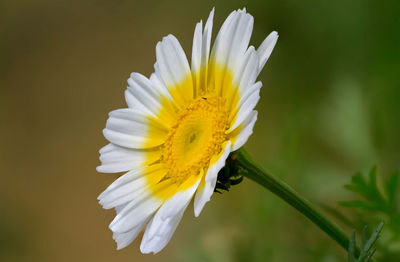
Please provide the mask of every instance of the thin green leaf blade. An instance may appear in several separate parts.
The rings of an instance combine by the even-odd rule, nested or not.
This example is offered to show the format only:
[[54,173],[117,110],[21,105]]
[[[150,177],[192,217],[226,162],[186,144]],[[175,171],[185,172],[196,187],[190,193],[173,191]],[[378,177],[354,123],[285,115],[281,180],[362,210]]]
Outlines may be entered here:
[[352,235],[349,242],[348,255],[348,261],[351,262],[357,262],[357,261],[355,257],[355,250],[356,244],[355,231],[353,231]]

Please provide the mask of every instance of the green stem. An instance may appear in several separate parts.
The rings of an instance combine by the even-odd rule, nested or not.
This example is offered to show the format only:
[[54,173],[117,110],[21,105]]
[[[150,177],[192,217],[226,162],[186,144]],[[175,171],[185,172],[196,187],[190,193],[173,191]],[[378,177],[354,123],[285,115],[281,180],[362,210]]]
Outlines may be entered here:
[[239,166],[247,171],[243,175],[259,184],[269,190],[276,195],[303,214],[347,251],[349,244],[349,238],[345,232],[337,225],[313,206],[309,201],[302,197],[288,185],[276,177],[268,173],[255,163],[249,155],[244,149],[239,149],[235,157]]

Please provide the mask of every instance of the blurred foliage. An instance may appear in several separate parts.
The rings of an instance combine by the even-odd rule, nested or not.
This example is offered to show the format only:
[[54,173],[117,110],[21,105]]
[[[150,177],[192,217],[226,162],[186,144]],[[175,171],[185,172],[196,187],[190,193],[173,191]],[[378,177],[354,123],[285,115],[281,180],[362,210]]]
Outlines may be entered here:
[[[376,172],[376,167],[373,167],[369,173],[369,178],[367,179],[359,172],[352,177],[351,184],[345,185],[345,188],[355,193],[362,198],[360,200],[344,201],[338,202],[343,206],[358,209],[362,211],[356,215],[355,225],[360,225],[363,223],[373,224],[376,220],[383,219],[386,221],[387,226],[384,232],[384,238],[378,244],[378,256],[381,261],[396,261],[395,259],[400,257],[400,207],[399,190],[400,184],[398,172],[394,172],[383,181],[382,189],[379,188]],[[363,232],[363,239],[365,239],[366,230],[364,227]]]
[[397,196],[399,185],[399,176],[398,172],[391,174],[384,184],[384,191],[382,192],[378,187],[376,175],[376,167],[373,167],[370,172],[369,176],[369,180],[366,180],[362,174],[358,173],[352,177],[352,183],[344,186],[345,188],[356,193],[365,198],[365,200],[353,201],[343,201],[339,203],[343,206],[357,208],[368,211],[378,212],[386,215],[396,226],[394,227],[400,229],[400,219],[400,210],[398,210],[399,205]]

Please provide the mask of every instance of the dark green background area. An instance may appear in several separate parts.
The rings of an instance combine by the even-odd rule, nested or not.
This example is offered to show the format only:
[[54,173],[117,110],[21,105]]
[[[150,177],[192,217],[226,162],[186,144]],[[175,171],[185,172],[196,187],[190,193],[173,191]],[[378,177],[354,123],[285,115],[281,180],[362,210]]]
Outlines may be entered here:
[[[400,1],[299,1],[293,0],[273,1],[259,0],[247,1],[112,1],[98,0],[80,1],[38,0],[0,1],[0,261],[181,261],[321,261],[326,262],[345,261],[345,252],[312,224],[282,201],[247,179],[228,193],[214,195],[199,218],[195,219],[190,206],[169,245],[156,256],[140,254],[138,240],[122,251],[116,251],[108,226],[115,212],[102,210],[96,198],[117,176],[110,174],[96,174],[95,167],[99,164],[98,151],[106,142],[101,133],[109,111],[125,106],[123,94],[130,71],[150,75],[155,59],[155,44],[164,36],[172,32],[179,40],[190,58],[194,25],[201,19],[206,20],[212,7],[216,7],[213,37],[231,10],[245,7],[256,18],[251,44],[257,47],[272,30],[277,30],[280,36],[275,49],[259,78],[264,83],[259,104],[259,118],[252,136],[245,147],[266,168],[287,182],[303,195],[318,205],[338,206],[336,202],[350,197],[343,187],[353,173],[367,170],[375,164],[383,175],[400,167]],[[340,208],[347,215],[348,210]]]

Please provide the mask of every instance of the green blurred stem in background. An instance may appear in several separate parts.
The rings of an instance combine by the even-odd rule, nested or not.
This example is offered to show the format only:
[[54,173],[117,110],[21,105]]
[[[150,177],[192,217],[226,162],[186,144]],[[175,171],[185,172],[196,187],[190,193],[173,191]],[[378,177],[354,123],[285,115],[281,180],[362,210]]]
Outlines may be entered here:
[[235,159],[240,168],[245,170],[242,175],[254,181],[269,190],[276,195],[303,214],[347,251],[349,244],[349,238],[345,232],[337,225],[322,213],[307,200],[300,195],[288,185],[276,177],[268,173],[256,163],[244,149],[239,149],[236,153]]

